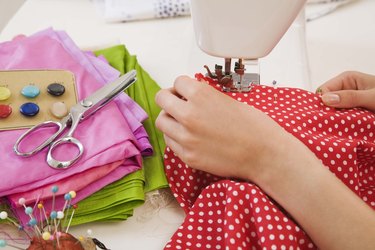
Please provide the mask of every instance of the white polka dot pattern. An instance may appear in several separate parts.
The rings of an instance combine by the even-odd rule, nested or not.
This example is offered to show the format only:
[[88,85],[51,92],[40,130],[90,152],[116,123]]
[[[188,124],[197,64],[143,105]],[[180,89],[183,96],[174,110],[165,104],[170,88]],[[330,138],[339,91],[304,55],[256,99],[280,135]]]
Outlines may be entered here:
[[[170,187],[176,198],[187,215],[183,223],[167,244],[164,249],[316,249],[316,247],[306,234],[283,209],[254,184],[220,178],[207,173],[190,168],[179,159],[168,147],[165,152],[165,168]],[[290,88],[278,88],[263,86],[256,86],[248,93],[227,93],[231,97],[254,107],[264,112],[280,124],[283,128],[301,141],[345,184],[375,210],[375,115],[368,111],[360,109],[345,109],[339,110],[327,107],[323,105],[318,95],[298,89]],[[218,89],[215,81],[197,73],[197,80],[203,79]]]

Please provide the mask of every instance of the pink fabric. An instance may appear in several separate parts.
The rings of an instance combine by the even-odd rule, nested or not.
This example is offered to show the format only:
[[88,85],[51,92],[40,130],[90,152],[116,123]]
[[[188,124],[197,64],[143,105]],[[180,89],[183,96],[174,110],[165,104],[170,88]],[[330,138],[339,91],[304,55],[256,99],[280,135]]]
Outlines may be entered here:
[[31,204],[41,200],[52,199],[52,187],[55,186],[59,187],[58,192],[55,193],[55,196],[65,195],[67,193],[73,190],[78,192],[93,182],[100,179],[108,174],[114,170],[122,164],[122,161],[118,161],[96,168],[92,168],[64,179],[55,182],[35,189],[20,193],[18,193],[7,196],[8,200],[16,207],[22,206],[18,204],[18,200],[21,198],[25,199],[26,204]]
[[[253,183],[222,178],[200,171],[191,168],[181,161],[168,147],[165,152],[165,162],[166,174],[172,191],[187,215],[183,222],[164,249],[294,249],[317,249],[310,238],[285,210]],[[327,107],[322,103],[318,95],[299,89],[256,86],[248,93],[227,93],[233,98],[253,106],[267,114],[277,122],[287,131],[292,134],[302,142],[346,185],[375,211],[375,114],[369,111],[358,109],[343,109],[339,110]],[[199,74],[197,78],[204,78],[217,88],[216,82]]]
[[[26,130],[0,131],[0,157],[2,161],[2,172],[8,174],[0,183],[0,196],[23,192],[47,185],[85,171],[117,161],[122,161],[124,166],[133,166],[129,168],[120,168],[122,176],[113,174],[105,176],[112,181],[103,181],[103,183],[109,183],[141,167],[141,158],[136,139],[119,109],[115,103],[109,103],[107,106],[79,125],[74,135],[84,144],[85,151],[78,163],[66,170],[58,170],[50,168],[46,162],[46,150],[30,158],[23,158],[15,155],[12,149],[16,139]],[[110,66],[98,68],[94,67],[90,60],[86,60],[83,53],[77,48],[65,33],[61,32],[57,33],[50,29],[26,38],[21,38],[13,41],[0,44],[0,69],[61,69],[68,70],[74,73],[77,85],[78,94],[80,99],[88,95],[104,84],[111,74],[100,73],[113,71]],[[90,187],[90,191],[99,189],[96,187]],[[89,193],[81,193],[82,196]]]

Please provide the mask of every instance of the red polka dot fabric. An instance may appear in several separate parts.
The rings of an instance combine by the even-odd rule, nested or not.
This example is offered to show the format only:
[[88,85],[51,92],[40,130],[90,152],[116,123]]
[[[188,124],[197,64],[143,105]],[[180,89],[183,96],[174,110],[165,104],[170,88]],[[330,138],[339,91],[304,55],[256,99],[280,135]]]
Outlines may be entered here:
[[[186,213],[186,218],[167,244],[164,249],[317,249],[309,237],[298,225],[290,215],[253,183],[226,179],[193,169],[180,160],[170,149],[166,148],[164,159],[166,173],[170,187],[175,197]],[[255,107],[271,117],[282,127],[301,141],[344,183],[365,202],[375,210],[375,117],[374,113],[361,109],[337,109],[326,107],[317,94],[294,88],[277,88],[265,86],[254,86],[250,93],[225,93],[236,100]],[[220,89],[216,81],[198,74],[197,79],[206,81],[215,88]]]

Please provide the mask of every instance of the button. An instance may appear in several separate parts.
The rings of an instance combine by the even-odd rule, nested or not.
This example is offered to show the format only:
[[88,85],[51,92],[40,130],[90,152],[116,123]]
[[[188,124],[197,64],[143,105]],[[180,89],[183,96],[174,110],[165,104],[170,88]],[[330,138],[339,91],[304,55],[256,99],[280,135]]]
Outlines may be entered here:
[[6,87],[0,86],[0,101],[7,100],[11,95],[11,91]]
[[54,96],[59,96],[63,95],[65,91],[65,87],[61,84],[57,83],[53,83],[49,85],[48,85],[47,89],[48,93],[49,93]]
[[39,111],[39,106],[37,104],[30,102],[21,104],[20,111],[23,115],[31,117],[37,115]]
[[26,97],[29,98],[34,98],[40,94],[40,91],[38,87],[33,85],[27,85],[29,86],[25,86],[21,91],[21,94]]
[[12,109],[11,106],[2,104],[0,104],[0,118],[6,118],[12,113]]
[[68,113],[68,109],[65,103],[63,102],[56,102],[54,103],[53,103],[50,109],[51,112],[53,116],[55,116],[57,118],[61,118],[65,117]]

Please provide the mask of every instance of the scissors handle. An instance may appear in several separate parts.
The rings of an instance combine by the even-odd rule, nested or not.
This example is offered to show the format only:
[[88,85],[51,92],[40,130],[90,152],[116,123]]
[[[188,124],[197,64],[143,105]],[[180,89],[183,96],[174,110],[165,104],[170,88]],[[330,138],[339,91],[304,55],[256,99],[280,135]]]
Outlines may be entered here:
[[[61,122],[49,121],[44,122],[37,125],[31,128],[18,138],[13,148],[16,154],[20,156],[27,157],[31,156],[39,152],[46,147],[60,135],[66,127],[67,126],[67,122],[69,119],[69,117],[65,117]],[[52,135],[35,147],[29,151],[26,152],[21,150],[20,147],[21,144],[24,140],[26,138],[37,131],[44,128],[53,127],[58,127],[58,130]]]
[[[83,146],[81,142],[75,138],[71,136],[65,136],[61,138],[60,138],[51,144],[47,155],[47,161],[48,165],[52,167],[52,168],[63,169],[67,168],[73,164],[80,158],[83,153],[84,149]],[[77,147],[79,151],[77,155],[71,160],[67,161],[60,161],[53,158],[53,152],[58,146],[64,144],[72,144]]]

